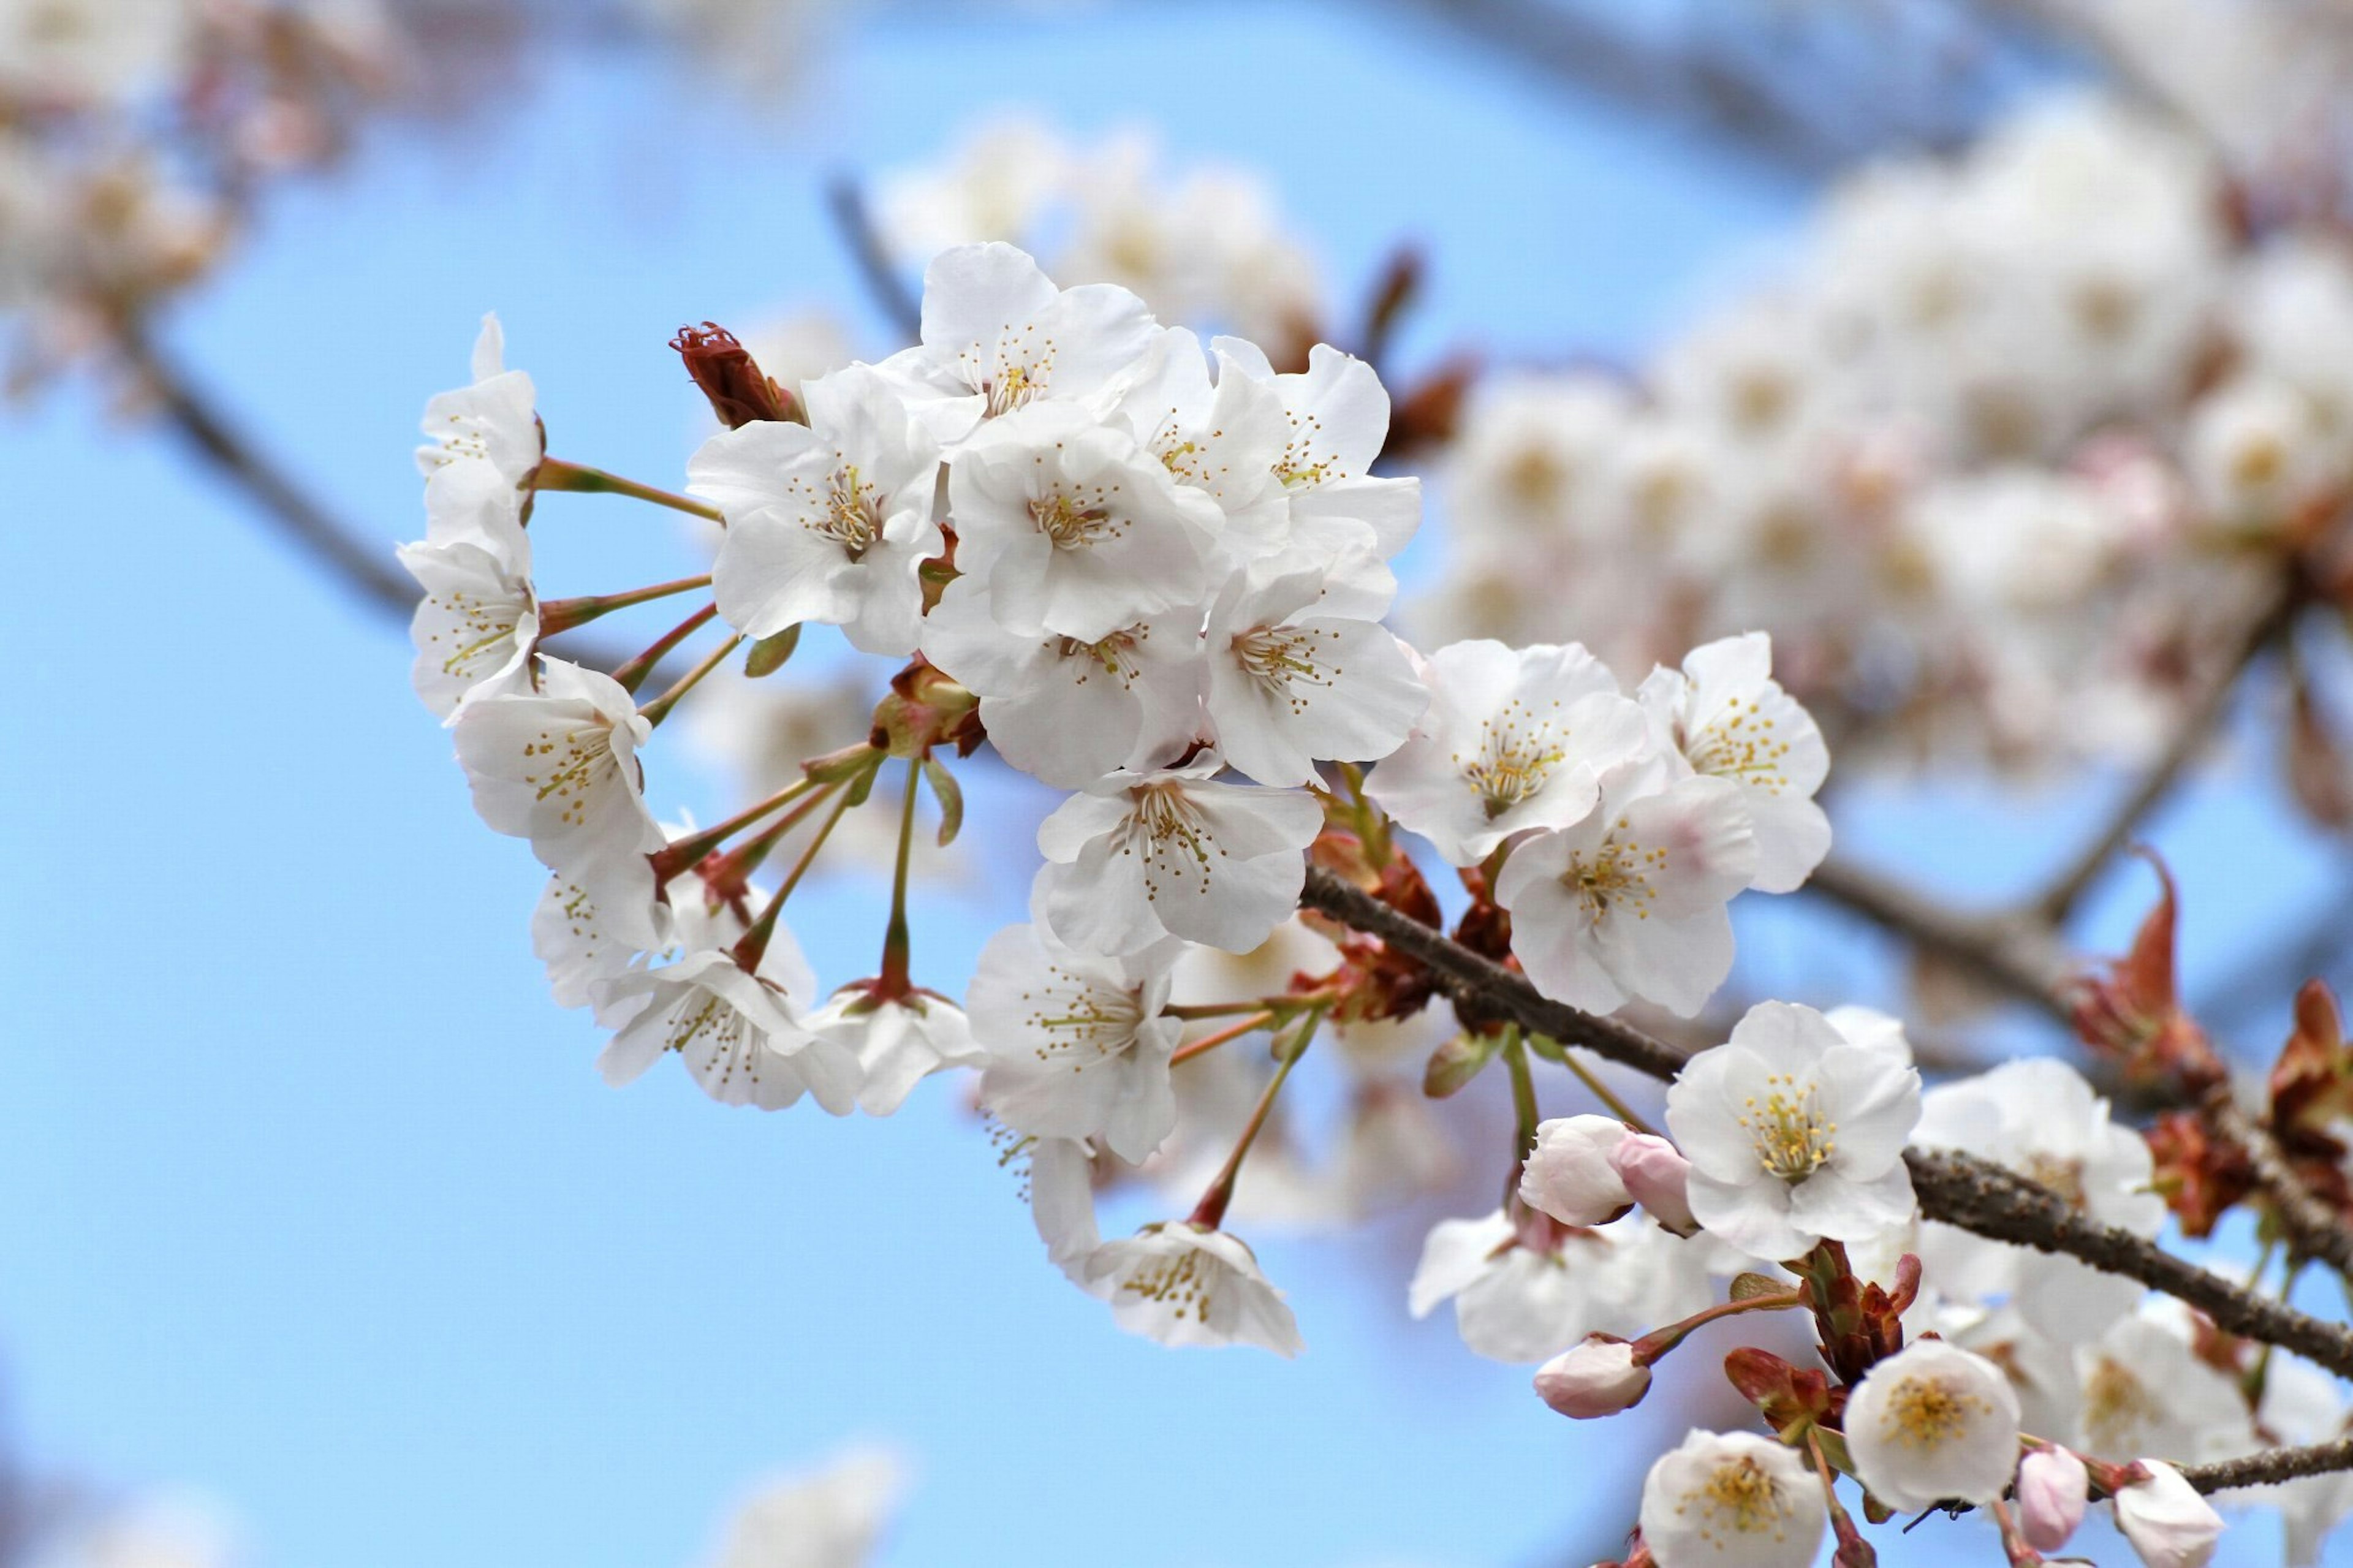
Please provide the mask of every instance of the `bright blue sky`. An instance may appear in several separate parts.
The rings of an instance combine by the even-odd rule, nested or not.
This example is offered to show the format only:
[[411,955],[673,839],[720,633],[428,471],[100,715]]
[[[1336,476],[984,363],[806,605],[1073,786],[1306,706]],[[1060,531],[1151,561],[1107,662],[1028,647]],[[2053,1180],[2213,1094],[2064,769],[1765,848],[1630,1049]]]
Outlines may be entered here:
[[[888,1562],[912,1568],[1019,1560],[1166,1568],[1339,1568],[1381,1561],[1493,1568],[1602,1554],[1630,1512],[1632,1431],[1593,1444],[1527,1397],[1523,1374],[1469,1358],[1444,1321],[1405,1321],[1398,1237],[1261,1247],[1301,1313],[1309,1355],[1173,1354],[1126,1338],[1041,1263],[1008,1179],[936,1084],[892,1121],[721,1111],[670,1071],[617,1094],[589,1072],[591,1030],[546,1004],[523,927],[539,880],[523,848],[479,828],[442,738],[409,698],[397,632],[356,615],[169,451],[69,392],[0,421],[11,524],[0,535],[20,694],[0,847],[10,868],[0,953],[16,1005],[0,1163],[0,1321],[13,1426],[39,1461],[112,1482],[192,1481],[232,1504],[264,1568],[562,1563],[576,1568],[688,1564],[748,1482],[862,1435],[902,1442],[922,1471]],[[978,110],[1019,98],[1077,131],[1155,123],[1177,155],[1225,155],[1264,168],[1346,286],[1399,236],[1429,240],[1437,262],[1418,350],[1460,342],[1632,352],[1802,210],[1803,193],[1658,129],[1539,98],[1482,61],[1314,7],[1122,12],[1119,24],[893,26],[828,57],[797,114],[771,120],[685,99],[675,75],[613,61],[546,69],[523,110],[378,147],[344,178],[281,204],[266,235],[174,324],[175,342],[271,444],[386,542],[418,531],[409,435],[422,396],[461,377],[476,315],[500,310],[561,455],[676,483],[693,406],[663,342],[679,322],[858,295],[820,211],[823,175],[928,154]],[[655,514],[599,498],[559,498],[534,530],[565,592],[670,575],[675,538]],[[1964,785],[1922,809],[1866,794],[1842,826],[1867,848],[1894,844],[1968,888],[2013,814]],[[2232,882],[2262,817],[2222,791],[2171,840],[2219,973],[2260,894]],[[875,897],[836,887],[824,919],[796,921],[828,982],[871,968]],[[986,928],[944,908],[919,932],[938,974],[959,976]],[[1816,973],[1820,931],[1775,911],[1751,941]]]

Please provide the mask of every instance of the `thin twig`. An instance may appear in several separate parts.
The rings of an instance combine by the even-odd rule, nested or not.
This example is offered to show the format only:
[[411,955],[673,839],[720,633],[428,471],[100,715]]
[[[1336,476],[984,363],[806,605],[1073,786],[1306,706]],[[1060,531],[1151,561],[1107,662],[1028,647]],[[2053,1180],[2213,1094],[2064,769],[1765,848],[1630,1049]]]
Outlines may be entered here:
[[[2086,1220],[2057,1194],[1992,1163],[1964,1152],[1912,1151],[1906,1156],[1923,1214],[1989,1237],[2066,1255],[2141,1282],[2200,1310],[2229,1333],[2280,1345],[2341,1376],[2353,1377],[2353,1330],[2310,1317],[2165,1251],[2127,1231]],[[1308,867],[1301,904],[1378,938],[1427,964],[1442,988],[1535,1030],[1664,1079],[1672,1078],[1687,1059],[1683,1052],[1617,1020],[1589,1015],[1541,995],[1525,978],[1450,941],[1440,930],[1419,924],[1319,867]]]
[[841,174],[828,184],[828,205],[843,244],[849,251],[874,303],[909,343],[919,339],[922,321],[921,305],[899,272],[874,224],[862,187],[854,178]]
[[2233,1459],[2179,1468],[2182,1475],[2198,1492],[2211,1493],[2243,1487],[2268,1484],[2353,1468],[2353,1436],[2320,1444],[2272,1449]]
[[2192,761],[2205,748],[2227,712],[2242,677],[2265,648],[2287,630],[2302,600],[2299,574],[2284,571],[2263,596],[2229,655],[2181,716],[2165,747],[2112,811],[2099,830],[2031,906],[2043,922],[2054,928],[2063,923],[2135,836],[2145,818],[2169,795]]
[[349,531],[252,443],[181,368],[142,331],[130,330],[121,342],[131,368],[140,376],[170,428],[202,460],[251,500],[259,515],[323,567],[340,584],[374,610],[406,620],[419,597],[418,586],[396,565],[390,549]]

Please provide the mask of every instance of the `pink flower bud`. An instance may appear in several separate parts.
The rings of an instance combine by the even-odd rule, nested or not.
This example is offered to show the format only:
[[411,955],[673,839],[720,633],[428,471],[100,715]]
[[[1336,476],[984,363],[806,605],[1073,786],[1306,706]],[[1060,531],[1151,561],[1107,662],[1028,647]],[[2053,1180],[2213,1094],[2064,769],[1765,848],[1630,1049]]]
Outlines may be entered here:
[[1638,1405],[1648,1392],[1651,1379],[1648,1367],[1636,1363],[1630,1343],[1596,1334],[1542,1365],[1534,1377],[1535,1390],[1555,1412],[1575,1418],[1592,1418],[1611,1415]]
[[1536,1143],[1526,1162],[1518,1193],[1524,1203],[1566,1226],[1598,1226],[1625,1210],[1633,1200],[1611,1164],[1610,1152],[1630,1135],[1624,1122],[1595,1114],[1545,1121],[1538,1128]]
[[1697,1228],[1685,1192],[1690,1163],[1668,1140],[1652,1134],[1630,1133],[1610,1151],[1609,1162],[1632,1199],[1641,1205],[1661,1226],[1686,1236]]
[[2088,1490],[2088,1473],[2081,1458],[2064,1447],[2037,1449],[2026,1457],[2020,1468],[2016,1486],[2022,1531],[2029,1544],[2041,1552],[2052,1552],[2063,1547],[2078,1526],[2085,1511]]
[[2204,1568],[2224,1527],[2223,1521],[2173,1466],[2152,1459],[2142,1459],[2135,1467],[2147,1473],[2145,1479],[2119,1489],[2114,1500],[2116,1523],[2147,1568]]

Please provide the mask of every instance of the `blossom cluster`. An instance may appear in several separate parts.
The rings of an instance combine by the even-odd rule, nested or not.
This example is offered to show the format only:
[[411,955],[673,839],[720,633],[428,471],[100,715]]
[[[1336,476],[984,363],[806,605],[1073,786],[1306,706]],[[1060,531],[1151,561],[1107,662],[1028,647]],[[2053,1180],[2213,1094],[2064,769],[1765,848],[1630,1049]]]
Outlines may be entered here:
[[1915,156],[1868,165],[1838,182],[1779,280],[1733,301],[1631,373],[1499,369],[1474,388],[1440,470],[1449,555],[1443,578],[1408,616],[1425,634],[1551,637],[1566,627],[1616,659],[1662,658],[1682,639],[1755,627],[1771,631],[1793,687],[1836,715],[1864,755],[1975,754],[2009,766],[2147,754],[2224,661],[2282,552],[2301,546],[2353,473],[2345,365],[2353,338],[2353,258],[2330,234],[2292,227],[2256,237],[2232,219],[2235,192],[2222,163],[2175,126],[2142,111],[2090,98],[2033,108],[1953,160]]
[[[1303,932],[1311,865],[1414,924],[1447,925],[1430,875],[1445,868],[1467,901],[1451,941],[1588,1018],[1637,1005],[1694,1017],[1733,965],[1732,900],[1800,888],[1830,848],[1821,729],[1778,679],[1767,631],[1707,641],[1630,687],[1584,645],[1464,640],[1419,652],[1387,630],[1398,557],[1420,521],[1419,481],[1387,470],[1389,399],[1369,364],[1324,345],[1284,372],[1247,342],[1166,326],[1121,286],[1058,287],[1024,251],[993,242],[947,248],[927,269],[918,342],[786,387],[717,327],[685,330],[673,345],[720,420],[674,494],[549,455],[534,388],[486,321],[470,384],[430,400],[420,449],[428,531],[401,556],[420,584],[413,684],[448,727],[484,822],[528,843],[548,874],[532,931],[554,994],[608,1032],[598,1068],[624,1084],[671,1055],[722,1104],[891,1115],[926,1077],[959,1069],[1025,1188],[1048,1260],[1130,1331],[1166,1343],[1303,1348],[1293,1310],[1229,1221],[1241,1174],[1278,1160],[1267,1130],[1286,1082],[1320,1038],[1372,1037],[1429,1016],[1443,987],[1409,952],[1336,923]],[[1659,1363],[1704,1324],[1753,1313],[1802,1310],[1818,1325],[1821,1370],[1744,1346],[1725,1369],[1776,1436],[1697,1434],[1651,1470],[1631,1563],[1805,1563],[1827,1528],[1851,1534],[1835,1479],[1850,1475],[1881,1510],[1985,1506],[2023,1564],[2063,1542],[2095,1489],[2154,1568],[2189,1568],[2221,1529],[2188,1473],[2290,1433],[2341,1430],[2344,1401],[2317,1369],[2235,1342],[2113,1277],[1922,1216],[1906,1152],[1951,1147],[1996,1163],[2120,1236],[2153,1237],[2164,1217],[2151,1151],[2070,1066],[2036,1059],[1926,1089],[1896,1019],[1764,1001],[1682,1067],[1654,1127],[1566,1046],[1461,995],[1421,1072],[1424,1096],[1444,1099],[1492,1067],[1511,1079],[1516,1122],[1504,1202],[1430,1231],[1408,1295],[1417,1317],[1447,1302],[1471,1351],[1526,1364],[1553,1409],[1590,1418],[1641,1401]],[[749,682],[775,680],[812,626],[893,670],[862,741],[801,757],[774,790],[710,828],[657,816],[643,760],[660,726],[733,662]],[[954,839],[981,749],[1056,802],[1039,819],[1027,919],[990,939],[961,998],[915,979],[909,883],[923,793]],[[601,596],[543,599],[532,561],[546,497],[571,490],[627,494],[722,525],[709,574]],[[883,773],[898,774],[891,908],[876,973],[824,990],[782,915],[845,815],[876,799]],[[691,595],[700,606],[609,672],[547,644],[617,612]],[[1106,1238],[1098,1193],[1144,1167],[1199,1191],[1188,1212]],[[2300,1551],[2353,1504],[2335,1478],[2278,1489]],[[1176,1067],[1210,1056],[1239,1068],[1230,1104],[1186,1103]],[[1578,1078],[1603,1110],[1542,1119],[1535,1063]]]

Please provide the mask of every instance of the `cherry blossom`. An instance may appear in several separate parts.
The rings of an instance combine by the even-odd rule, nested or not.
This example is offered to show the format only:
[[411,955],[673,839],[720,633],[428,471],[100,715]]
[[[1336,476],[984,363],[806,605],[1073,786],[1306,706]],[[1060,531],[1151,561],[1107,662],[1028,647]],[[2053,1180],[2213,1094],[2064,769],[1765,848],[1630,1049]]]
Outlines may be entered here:
[[944,998],[919,994],[879,1000],[853,986],[837,994],[806,1018],[807,1029],[849,1049],[857,1060],[860,1080],[857,1100],[859,1109],[871,1116],[887,1116],[897,1110],[915,1084],[927,1076],[953,1068],[981,1066],[988,1056],[976,1042],[965,1012]]
[[1664,1455],[1651,1467],[1643,1485],[1640,1512],[1642,1538],[1659,1568],[1810,1568],[1828,1522],[1821,1485],[1802,1458],[1778,1443],[1748,1433],[1714,1434],[1693,1429],[1679,1447]]
[[2224,1527],[2222,1520],[2171,1464],[2146,1458],[2137,1465],[2147,1476],[2117,1491],[2113,1501],[2116,1524],[2147,1568],[2204,1568]]
[[1059,290],[1030,257],[1005,243],[958,246],[940,253],[925,270],[920,343],[883,361],[877,368],[902,393],[916,418],[943,444],[960,443],[980,425],[1036,404],[1082,399],[1115,391],[1120,379],[1150,348],[1156,327],[1141,300],[1124,289],[1098,284]]
[[1009,415],[958,451],[949,471],[949,507],[958,536],[957,568],[987,589],[992,615],[1009,631],[1024,635],[1049,632],[1092,643],[1150,616],[1202,601],[1209,585],[1206,561],[1222,516],[1207,494],[1176,483],[1166,469],[1122,430],[1102,424],[1083,407],[1050,403]]
[[1241,573],[1230,579],[1209,613],[1206,633],[1208,717],[1228,763],[1265,785],[1293,786],[1315,783],[1317,759],[1359,762],[1385,758],[1403,742],[1430,702],[1405,651],[1394,637],[1374,622],[1316,614],[1324,573],[1314,567],[1259,580]]
[[1987,1359],[1936,1340],[1924,1340],[1875,1364],[1847,1403],[1842,1429],[1857,1474],[1873,1495],[1891,1508],[1914,1511],[1947,1500],[1983,1504],[2005,1495],[2018,1466],[2020,1423],[2019,1401],[2000,1369]]
[[1568,1227],[1600,1226],[1622,1213],[1634,1202],[1616,1166],[1614,1155],[1631,1131],[1622,1121],[1597,1114],[1544,1121],[1536,1129],[1536,1141],[1525,1163],[1518,1188],[1520,1200]]
[[1562,829],[1537,833],[1516,847],[1495,883],[1495,900],[1513,914],[1513,952],[1540,991],[1588,1012],[1608,1012],[1638,996],[1686,1016],[1695,1013],[1728,973],[1735,948],[1726,903],[1753,879],[1757,861],[1754,831],[1738,785],[1699,774],[1667,784],[1664,763],[1653,759],[1621,764],[1603,778],[1592,814]]
[[1915,1199],[1902,1153],[1921,1110],[1917,1071],[1846,1040],[1814,1009],[1770,1001],[1753,1006],[1735,1027],[1728,1042],[1694,1056],[1668,1090],[1666,1118],[1670,1131],[1692,1165],[1687,1185],[1692,1210],[1700,1225],[1730,1244],[1761,1258],[1793,1258],[1822,1238],[1862,1241],[1912,1217]]
[[988,1057],[981,1085],[981,1100],[1008,1127],[1045,1139],[1099,1139],[1124,1159],[1139,1163],[1154,1152],[1173,1126],[1176,1114],[1167,1060],[1178,1039],[1178,1024],[1164,1016],[1176,944],[1155,943],[1127,957],[1103,957],[1071,951],[1039,925],[1020,925],[997,932],[984,950],[968,994],[972,1034]]
[[1602,773],[1640,754],[1647,740],[1640,710],[1621,696],[1613,675],[1578,644],[1513,648],[1493,641],[1477,640],[1449,645],[1429,657],[1422,672],[1430,698],[1428,710],[1403,744],[1373,772],[1370,794],[1400,825],[1430,840],[1450,864],[1476,865],[1506,839],[1528,828],[1568,828],[1594,811]]
[[1558,1414],[1582,1420],[1612,1415],[1639,1404],[1648,1392],[1652,1379],[1649,1368],[1637,1360],[1631,1343],[1600,1335],[1590,1335],[1583,1342],[1546,1363],[1534,1376],[1533,1386],[1544,1402]]
[[2080,1523],[2087,1505],[2089,1477],[2082,1458],[2064,1447],[2045,1447],[2028,1454],[2020,1464],[2016,1486],[2021,1528],[2029,1544],[2045,1554],[2062,1550]]
[[830,1114],[846,1116],[856,1103],[860,1076],[856,1056],[847,1046],[810,1032],[807,1010],[816,988],[815,977],[786,931],[776,930],[756,974],[747,972],[731,952],[702,949],[659,968],[632,971],[600,984],[595,991],[600,1005],[620,1009],[636,998],[643,1005],[617,1032],[597,1060],[600,1073],[616,1087],[636,1080],[665,1052],[678,1052],[694,1079],[717,1102],[772,1110],[788,1108],[807,1094]]
[[1663,751],[1697,773],[1728,780],[1742,788],[1757,842],[1756,888],[1767,892],[1787,892],[1799,887],[1830,847],[1829,819],[1811,798],[1827,776],[1829,759],[1820,733],[1810,716],[1771,679],[1771,639],[1762,632],[1707,644],[1687,655],[1680,670],[1654,669],[1637,695]]
[[1108,1301],[1120,1328],[1170,1346],[1253,1344],[1290,1358],[1304,1348],[1293,1315],[1282,1294],[1268,1282],[1248,1246],[1228,1232],[1182,1221],[1147,1226],[1132,1238],[1103,1244],[1089,1257],[1084,1275],[1087,1287]]
[[471,461],[482,462],[509,489],[522,486],[543,459],[543,445],[535,410],[535,389],[528,374],[503,369],[504,333],[495,314],[485,315],[472,355],[472,383],[468,386],[437,395],[427,401],[421,426],[428,440],[416,451],[419,470],[429,476],[446,465]]
[[937,448],[877,372],[856,364],[803,384],[801,401],[808,424],[758,420],[713,436],[689,463],[690,491],[717,505],[728,523],[712,574],[720,616],[748,637],[766,638],[803,622],[840,626],[853,645],[871,653],[903,657],[914,647],[923,604],[917,568],[945,547],[932,514],[939,468]]
[[1636,1215],[1594,1229],[1568,1229],[1539,1218],[1531,1226],[1499,1211],[1480,1218],[1442,1220],[1430,1233],[1409,1289],[1409,1309],[1418,1320],[1451,1299],[1459,1331],[1467,1349],[1490,1359],[1515,1363],[1541,1363],[1596,1333],[1632,1336],[1687,1315],[1706,1304],[1711,1251],[1704,1243],[1685,1242]]
[[607,675],[543,656],[536,693],[502,693],[469,701],[459,711],[454,728],[458,754],[469,775],[477,811],[493,830],[531,839],[534,854],[551,868],[575,876],[662,847],[667,839],[644,802],[637,751],[651,733],[629,693]]
[[1294,908],[1305,876],[1303,852],[1322,826],[1322,809],[1305,794],[1215,783],[1219,761],[1210,753],[1184,767],[1145,773],[1115,773],[1063,803],[1039,828],[1039,847],[1045,859],[1036,883],[1036,904],[1059,939],[1079,950],[1109,953],[1134,953],[1170,934],[1238,953],[1257,947]]

